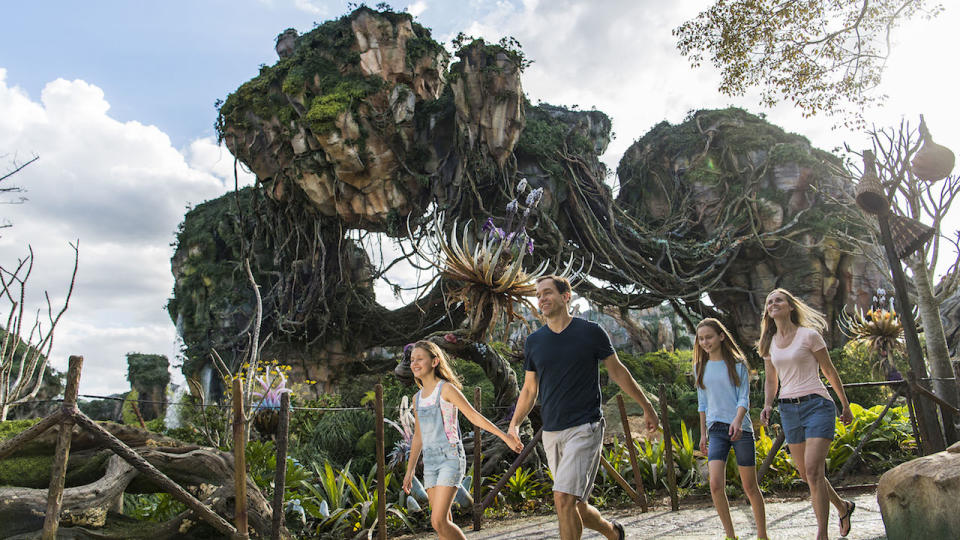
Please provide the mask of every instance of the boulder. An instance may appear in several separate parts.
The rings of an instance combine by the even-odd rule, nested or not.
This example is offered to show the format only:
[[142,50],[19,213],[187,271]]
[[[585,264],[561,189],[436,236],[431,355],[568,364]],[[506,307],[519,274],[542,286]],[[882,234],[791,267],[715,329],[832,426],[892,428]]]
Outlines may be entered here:
[[902,464],[886,472],[879,481],[877,496],[887,536],[891,540],[918,538],[936,539],[960,538],[960,514],[957,503],[960,498],[960,443],[956,443],[945,451],[918,458]]

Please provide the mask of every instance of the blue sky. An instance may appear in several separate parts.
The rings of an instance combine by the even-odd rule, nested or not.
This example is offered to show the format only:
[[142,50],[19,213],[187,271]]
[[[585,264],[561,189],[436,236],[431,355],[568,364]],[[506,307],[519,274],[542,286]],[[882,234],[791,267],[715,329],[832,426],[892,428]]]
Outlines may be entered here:
[[[134,2],[126,1],[54,2],[38,1],[6,3],[0,42],[0,172],[36,153],[41,158],[14,178],[28,190],[26,204],[0,207],[0,218],[14,224],[0,232],[0,265],[10,265],[32,245],[38,259],[29,297],[34,307],[47,289],[55,300],[62,297],[73,254],[66,243],[80,238],[80,267],[76,293],[57,336],[51,362],[62,370],[70,353],[87,357],[82,393],[125,391],[125,352],[157,352],[174,358],[178,350],[174,328],[163,308],[174,284],[169,266],[175,230],[187,207],[232,190],[232,157],[213,140],[214,103],[257,74],[259,64],[275,63],[274,38],[288,26],[302,31],[348,12],[346,1],[268,0]],[[719,75],[711,68],[692,69],[676,50],[670,30],[708,6],[708,0],[679,0],[667,3],[650,0],[470,0],[464,1],[422,0],[392,4],[395,10],[408,9],[443,42],[460,31],[495,41],[508,34],[517,37],[534,63],[523,75],[523,86],[531,100],[599,109],[611,116],[616,137],[603,158],[614,169],[625,149],[659,121],[680,122],[689,110],[736,105],[767,114],[768,119],[828,150],[847,140],[862,149],[864,136],[833,129],[830,118],[807,119],[788,105],[762,110],[755,94],[734,99],[717,93]],[[870,113],[879,125],[897,124],[903,114],[915,122],[923,111],[938,141],[960,151],[960,109],[955,105],[958,77],[946,52],[957,50],[952,38],[960,24],[957,8],[950,7],[937,21],[912,23],[899,32],[882,91],[891,96],[886,106]]]

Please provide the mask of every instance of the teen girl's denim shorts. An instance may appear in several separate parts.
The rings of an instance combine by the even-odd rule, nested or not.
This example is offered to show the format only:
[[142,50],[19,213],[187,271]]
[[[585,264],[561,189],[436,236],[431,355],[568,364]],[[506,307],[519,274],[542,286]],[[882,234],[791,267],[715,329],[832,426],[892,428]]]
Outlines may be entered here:
[[423,452],[424,474],[424,490],[438,485],[454,487],[459,485],[465,475],[466,463],[465,455],[462,442],[455,445],[446,444],[441,447],[424,447]]
[[752,432],[744,430],[738,440],[731,441],[729,433],[730,424],[721,422],[713,422],[708,431],[708,461],[719,460],[726,462],[730,448],[734,448],[735,458],[738,466],[756,466],[754,437]]
[[832,400],[818,394],[811,394],[800,398],[780,400],[779,406],[781,421],[787,444],[794,444],[802,443],[811,438],[833,439],[835,434],[837,410]]

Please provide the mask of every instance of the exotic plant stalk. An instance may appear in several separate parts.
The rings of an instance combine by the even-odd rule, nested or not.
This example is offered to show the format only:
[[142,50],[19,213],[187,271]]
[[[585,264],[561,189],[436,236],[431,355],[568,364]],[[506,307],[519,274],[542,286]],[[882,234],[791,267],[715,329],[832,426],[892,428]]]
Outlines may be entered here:
[[[525,271],[523,264],[524,257],[533,253],[534,242],[525,229],[530,213],[542,199],[543,188],[530,190],[525,200],[525,207],[521,213],[519,200],[513,199],[507,206],[506,228],[497,227],[493,218],[488,218],[477,235],[471,219],[459,229],[456,220],[450,229],[449,238],[445,236],[442,218],[434,221],[434,230],[428,241],[428,250],[420,252],[421,256],[440,271],[440,275],[458,284],[448,297],[448,304],[463,303],[468,315],[470,335],[481,337],[505,318],[506,325],[523,318],[515,311],[515,304],[520,304],[535,312],[535,306],[527,299],[536,293],[535,279],[547,273],[549,261],[542,261],[533,271]],[[560,274],[567,276],[574,274],[572,255]],[[525,178],[518,186],[518,194],[527,188]]]
[[885,289],[878,289],[873,298],[873,306],[865,313],[859,308],[855,307],[852,316],[845,310],[840,313],[840,330],[853,341],[864,345],[878,358],[876,367],[889,377],[896,377],[896,369],[892,358],[894,354],[904,354],[903,331],[902,323],[893,306],[893,298],[887,299]]

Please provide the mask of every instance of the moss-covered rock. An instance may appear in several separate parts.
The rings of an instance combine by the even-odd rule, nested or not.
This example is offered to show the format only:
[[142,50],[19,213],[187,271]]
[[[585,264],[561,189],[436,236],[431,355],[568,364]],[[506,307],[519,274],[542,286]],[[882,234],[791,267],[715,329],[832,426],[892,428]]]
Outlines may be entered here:
[[[861,255],[853,254],[844,237],[865,236],[859,212],[850,204],[850,185],[842,173],[840,159],[813,147],[805,137],[790,133],[740,108],[695,111],[677,126],[662,122],[628,148],[618,167],[621,189],[616,201],[643,225],[669,231],[702,261],[730,266],[709,293],[713,304],[730,315],[745,345],[758,337],[758,323],[766,293],[778,286],[789,289],[834,320],[837,311],[870,296],[855,288],[882,286],[884,279],[876,270],[866,276],[852,275],[867,268]],[[839,344],[843,337],[835,327],[827,339]]]

